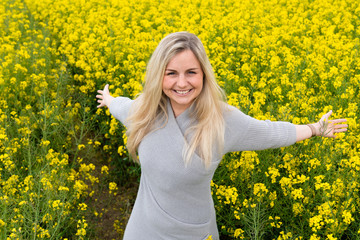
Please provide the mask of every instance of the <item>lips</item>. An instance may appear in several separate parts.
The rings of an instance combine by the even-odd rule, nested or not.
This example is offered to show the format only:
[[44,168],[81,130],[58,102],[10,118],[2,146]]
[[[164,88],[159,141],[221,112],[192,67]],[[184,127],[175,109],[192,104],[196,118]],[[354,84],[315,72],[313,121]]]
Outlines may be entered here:
[[174,92],[180,95],[185,95],[192,91],[192,89],[188,89],[190,90],[173,90]]

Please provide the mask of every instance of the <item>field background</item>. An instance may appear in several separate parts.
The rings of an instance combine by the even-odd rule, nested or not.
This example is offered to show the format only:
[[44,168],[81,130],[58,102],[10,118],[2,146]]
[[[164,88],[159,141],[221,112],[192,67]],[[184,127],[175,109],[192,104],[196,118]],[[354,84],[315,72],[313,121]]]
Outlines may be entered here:
[[114,96],[127,96],[133,98],[141,91],[147,61],[160,40],[170,32],[189,31],[200,37],[210,58],[219,84],[225,89],[229,103],[255,118],[288,121],[298,124],[314,122],[330,109],[334,111],[333,118],[348,118],[349,128],[347,134],[340,134],[336,140],[316,137],[286,148],[254,152],[233,153],[225,156],[212,182],[212,187],[221,239],[360,239],[360,183],[359,102],[360,66],[359,56],[360,32],[360,2],[352,0],[258,0],[251,1],[189,0],[178,1],[162,0],[87,0],[2,0],[0,6],[0,239],[121,239],[136,193],[140,168],[128,159],[123,127],[106,110],[96,108],[96,91],[108,83]]

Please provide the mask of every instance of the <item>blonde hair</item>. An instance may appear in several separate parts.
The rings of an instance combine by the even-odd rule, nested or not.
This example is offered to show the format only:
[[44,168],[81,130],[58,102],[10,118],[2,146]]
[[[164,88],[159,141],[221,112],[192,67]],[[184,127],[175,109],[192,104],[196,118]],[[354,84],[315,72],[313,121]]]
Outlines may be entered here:
[[131,109],[130,114],[127,120],[130,124],[127,133],[128,137],[127,144],[128,151],[133,159],[137,159],[136,152],[141,141],[150,132],[155,130],[155,123],[162,122],[164,127],[168,120],[167,109],[167,97],[162,91],[162,85],[166,67],[170,60],[177,54],[185,50],[191,50],[199,61],[204,74],[204,79],[203,88],[201,92],[194,102],[193,112],[190,113],[195,120],[193,125],[186,131],[186,136],[191,136],[190,142],[185,144],[183,153],[183,157],[186,164],[190,164],[193,154],[196,152],[204,162],[205,166],[210,167],[214,148],[218,151],[222,151],[224,142],[224,121],[222,113],[223,103],[225,99],[225,94],[216,81],[213,70],[203,45],[200,40],[196,35],[186,32],[178,32],[170,34],[163,39],[161,41],[153,53],[148,63],[146,71],[145,82],[142,94],[136,99]]

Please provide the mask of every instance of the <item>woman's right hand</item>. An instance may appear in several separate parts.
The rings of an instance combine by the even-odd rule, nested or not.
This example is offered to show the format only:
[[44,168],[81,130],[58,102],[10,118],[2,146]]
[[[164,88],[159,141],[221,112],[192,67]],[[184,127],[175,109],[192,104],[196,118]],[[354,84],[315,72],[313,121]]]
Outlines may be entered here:
[[99,108],[105,106],[109,107],[111,103],[114,98],[114,97],[111,96],[109,90],[109,84],[106,84],[103,90],[100,90],[96,91],[100,94],[96,95],[96,98],[98,98],[97,102],[100,104],[96,107]]

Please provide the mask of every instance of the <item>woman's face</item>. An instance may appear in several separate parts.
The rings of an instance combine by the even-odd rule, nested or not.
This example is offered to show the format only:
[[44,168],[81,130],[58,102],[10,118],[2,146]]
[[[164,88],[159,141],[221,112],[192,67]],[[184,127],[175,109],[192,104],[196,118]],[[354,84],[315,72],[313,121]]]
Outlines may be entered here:
[[166,67],[162,87],[163,92],[169,97],[171,104],[173,110],[176,117],[178,116],[190,106],[202,90],[203,86],[203,77],[204,75],[200,63],[196,57],[191,50],[185,50],[175,55],[172,59],[171,59]]

